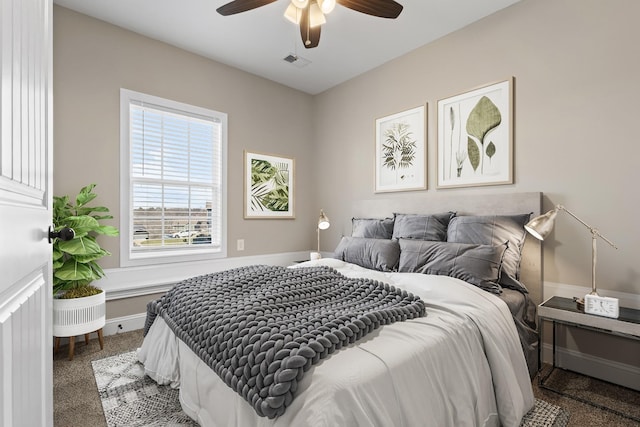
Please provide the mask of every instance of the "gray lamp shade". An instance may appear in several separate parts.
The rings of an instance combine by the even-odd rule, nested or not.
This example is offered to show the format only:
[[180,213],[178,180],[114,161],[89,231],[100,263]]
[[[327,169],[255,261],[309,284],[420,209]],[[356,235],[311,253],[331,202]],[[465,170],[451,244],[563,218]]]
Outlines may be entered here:
[[524,227],[529,233],[539,240],[543,240],[550,234],[553,229],[558,211],[557,207],[552,210],[542,215],[536,217],[529,221]]

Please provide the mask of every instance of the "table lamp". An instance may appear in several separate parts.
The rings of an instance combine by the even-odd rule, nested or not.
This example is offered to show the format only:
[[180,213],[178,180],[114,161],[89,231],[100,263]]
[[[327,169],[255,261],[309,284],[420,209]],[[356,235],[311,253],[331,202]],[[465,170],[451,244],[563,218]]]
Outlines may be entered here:
[[321,208],[320,214],[317,225],[317,252],[311,252],[310,257],[312,260],[321,258],[320,249],[320,230],[324,230],[330,228],[330,222],[328,218]]
[[592,233],[592,288],[590,293],[584,298],[585,312],[610,317],[618,317],[618,301],[616,298],[600,297],[597,292],[596,285],[597,237],[601,238],[615,249],[618,247],[604,236],[596,229],[587,224],[573,213],[561,205],[557,205],[555,208],[544,214],[536,217],[527,223],[524,227],[531,235],[540,240],[544,240],[552,231],[555,223],[555,219],[559,211],[564,211],[586,227]]

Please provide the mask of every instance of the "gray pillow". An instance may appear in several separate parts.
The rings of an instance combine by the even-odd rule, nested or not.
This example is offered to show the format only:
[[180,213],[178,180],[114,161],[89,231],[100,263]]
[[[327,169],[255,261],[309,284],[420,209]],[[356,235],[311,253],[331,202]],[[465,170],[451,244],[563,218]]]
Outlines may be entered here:
[[357,218],[352,218],[352,237],[387,239],[391,239],[393,231],[394,219],[392,218],[379,219]]
[[398,239],[402,238],[407,239],[438,241],[447,241],[447,228],[451,218],[455,216],[455,212],[446,212],[448,213],[426,215],[422,214],[406,214],[394,213],[393,239]]
[[458,216],[452,219],[449,225],[447,233],[447,241],[452,242],[491,245],[496,245],[508,241],[508,247],[503,258],[502,267],[501,285],[527,292],[525,287],[519,281],[521,256],[526,234],[524,226],[530,219],[531,213],[527,214],[478,216]]
[[498,283],[500,275],[501,261],[507,247],[506,243],[499,245],[485,245],[400,239],[400,258],[398,271],[451,276],[465,281],[495,294],[501,294],[501,289]]
[[393,271],[397,270],[400,253],[400,248],[397,241],[389,239],[381,239],[363,238],[344,236],[340,241],[334,252],[334,258],[361,266],[365,268],[383,271]]

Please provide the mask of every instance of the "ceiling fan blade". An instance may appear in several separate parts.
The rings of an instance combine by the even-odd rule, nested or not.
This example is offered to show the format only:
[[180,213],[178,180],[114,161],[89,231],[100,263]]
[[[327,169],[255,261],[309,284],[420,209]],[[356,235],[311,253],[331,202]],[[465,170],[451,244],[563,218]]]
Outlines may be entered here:
[[336,0],[338,4],[359,12],[374,16],[393,19],[397,18],[403,9],[402,5],[393,0]]
[[301,17],[299,26],[300,28],[300,32],[303,44],[307,49],[314,48],[318,46],[320,40],[321,26],[319,25],[315,27],[310,27],[310,19],[309,15],[310,5],[306,5],[308,6],[302,10]]
[[217,12],[223,16],[227,16],[251,10],[271,3],[277,0],[234,0],[218,8]]

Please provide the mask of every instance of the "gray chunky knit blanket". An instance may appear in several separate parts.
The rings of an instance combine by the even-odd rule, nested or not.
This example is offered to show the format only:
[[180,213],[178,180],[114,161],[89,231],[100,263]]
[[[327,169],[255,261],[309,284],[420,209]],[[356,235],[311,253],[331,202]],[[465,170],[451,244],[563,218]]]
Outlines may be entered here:
[[418,298],[404,291],[374,280],[349,278],[328,267],[291,268],[257,265],[191,278],[179,283],[161,298],[148,304],[144,335],[157,316],[161,316],[178,337],[215,371],[224,382],[248,401],[259,415],[274,418],[282,414],[295,396],[299,381],[310,367],[341,347],[354,342],[380,326],[425,315],[424,303]]

